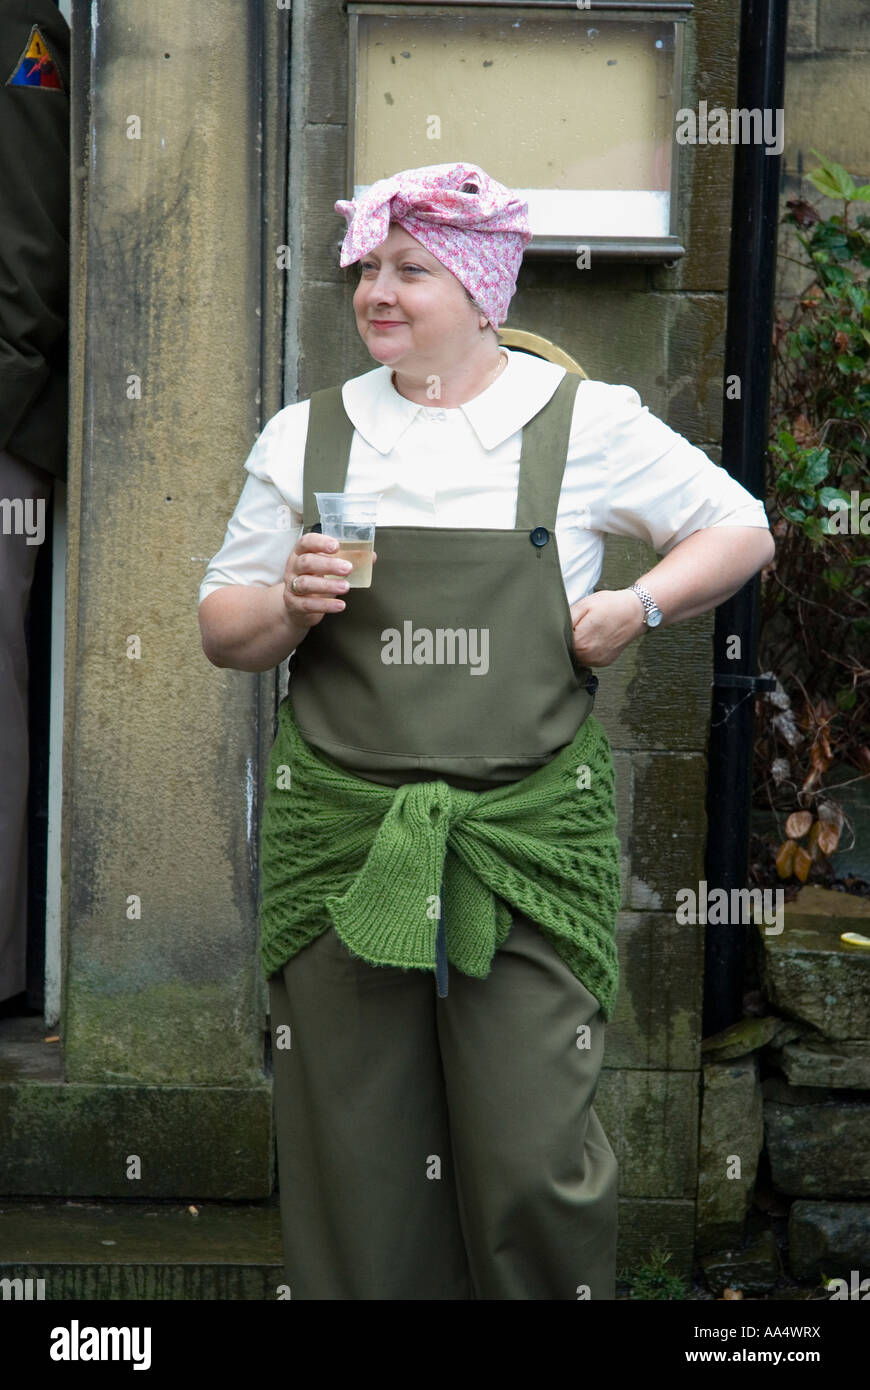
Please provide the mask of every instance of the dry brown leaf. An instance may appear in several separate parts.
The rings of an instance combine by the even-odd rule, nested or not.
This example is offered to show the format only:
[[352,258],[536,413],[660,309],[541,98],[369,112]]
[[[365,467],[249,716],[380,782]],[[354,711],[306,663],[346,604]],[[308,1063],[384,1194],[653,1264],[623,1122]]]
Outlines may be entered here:
[[807,881],[812,862],[810,855],[802,847],[797,846],[795,851],[793,873],[804,885]]
[[815,820],[810,829],[807,846],[807,850],[812,860],[816,861],[821,853],[824,852],[820,849],[819,842],[820,834],[822,830],[821,822]]
[[781,879],[790,878],[793,872],[794,858],[798,846],[793,840],[787,839],[781,846],[776,855],[776,866],[778,874]]
[[820,802],[817,812],[821,828],[819,834],[819,847],[825,855],[830,855],[837,849],[844,822],[844,814],[840,806],[831,801]]
[[819,435],[817,431],[804,414],[799,414],[793,422],[791,432],[798,446],[808,446],[817,445],[819,441]]
[[822,825],[819,832],[818,841],[818,845],[820,850],[825,856],[829,856],[837,850],[840,836],[840,832],[838,828],[832,825]]
[[729,1287],[725,1289],[722,1296],[722,1300],[744,1300],[744,1295],[742,1291],[729,1286]]
[[813,822],[813,815],[808,811],[798,811],[790,814],[785,825],[785,831],[788,838],[795,840],[802,838],[810,829]]
[[44,1038],[45,1043],[52,1043],[61,1041],[59,1035],[51,1035]]

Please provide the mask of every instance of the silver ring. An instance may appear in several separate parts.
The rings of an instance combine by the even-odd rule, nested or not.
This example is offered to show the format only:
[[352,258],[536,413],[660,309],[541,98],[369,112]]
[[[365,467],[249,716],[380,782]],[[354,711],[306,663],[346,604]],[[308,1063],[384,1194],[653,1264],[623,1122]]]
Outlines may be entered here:
[[297,577],[295,574],[291,582],[291,590],[295,595],[299,596],[299,592],[296,587]]

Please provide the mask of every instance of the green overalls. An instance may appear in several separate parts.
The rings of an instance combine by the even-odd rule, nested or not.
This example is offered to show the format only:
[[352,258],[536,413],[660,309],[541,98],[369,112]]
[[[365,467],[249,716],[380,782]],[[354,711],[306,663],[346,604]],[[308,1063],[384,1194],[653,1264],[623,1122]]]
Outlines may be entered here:
[[[615,1295],[617,1163],[592,1106],[603,1056],[605,1026],[597,1000],[571,972],[530,919],[514,910],[512,929],[483,981],[449,970],[439,921],[435,992],[429,972],[370,965],[353,955],[330,928],[269,977],[275,1110],[286,1277],[293,1299],[612,1299]],[[571,617],[557,551],[555,527],[578,377],[566,374],[550,401],[523,429],[515,529],[377,526],[372,588],[346,591],[346,609],[313,626],[291,658],[289,698],[302,737],[341,767],[388,786],[434,777],[474,791],[525,777],[570,741],[593,707],[597,678],[575,658]],[[304,468],[303,531],[316,524],[315,491],[343,491],[353,433],[338,387],[312,394]],[[290,1048],[273,1046],[279,1026],[289,1026]]]

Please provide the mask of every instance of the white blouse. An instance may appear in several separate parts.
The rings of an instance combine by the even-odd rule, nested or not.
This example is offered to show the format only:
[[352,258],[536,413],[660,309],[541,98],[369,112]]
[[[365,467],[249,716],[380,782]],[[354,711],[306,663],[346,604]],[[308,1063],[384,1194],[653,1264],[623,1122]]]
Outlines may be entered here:
[[[346,382],[341,389],[345,408],[354,426],[345,490],[380,494],[378,524],[512,529],[515,525],[522,427],[551,398],[566,370],[529,354],[503,349],[509,362],[487,390],[458,407],[422,406],[395,391],[389,366],[380,366]],[[556,541],[569,605],[590,593],[600,578],[606,533],[640,538],[662,555],[697,530],[718,525],[768,527],[764,505],[702,451],[650,413],[631,386],[581,379],[576,398],[556,523]],[[284,407],[265,424],[244,465],[248,476],[218,552],[210,559],[198,599],[226,584],[274,585],[283,578],[286,562],[302,530],[302,478],[309,409],[308,399]]]

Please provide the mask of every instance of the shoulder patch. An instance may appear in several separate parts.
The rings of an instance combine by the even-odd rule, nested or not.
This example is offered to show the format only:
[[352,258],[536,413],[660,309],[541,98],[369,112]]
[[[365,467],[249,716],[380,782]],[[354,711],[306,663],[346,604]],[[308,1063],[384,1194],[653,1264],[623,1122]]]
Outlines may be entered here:
[[33,24],[27,43],[17,63],[7,81],[7,85],[65,91],[59,72],[50,53],[48,46],[37,24]]

